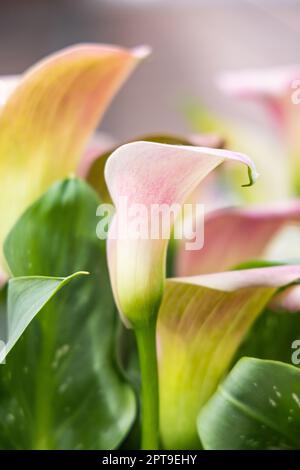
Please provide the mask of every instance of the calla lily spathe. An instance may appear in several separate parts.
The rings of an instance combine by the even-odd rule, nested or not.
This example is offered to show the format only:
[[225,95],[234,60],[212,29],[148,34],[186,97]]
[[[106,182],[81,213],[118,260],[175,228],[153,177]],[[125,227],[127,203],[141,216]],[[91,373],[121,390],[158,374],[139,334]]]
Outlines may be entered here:
[[67,48],[41,61],[19,78],[12,78],[3,81],[0,90],[0,97],[2,104],[0,111],[0,184],[2,192],[0,207],[1,220],[0,229],[0,247],[9,229],[23,210],[55,181],[68,175],[76,170],[81,155],[87,142],[115,93],[136,65],[149,52],[145,48],[129,50],[107,45],[87,44]]
[[[105,173],[106,180],[116,211],[108,234],[108,258],[111,281],[115,297],[120,313],[127,324],[135,327],[144,325],[156,315],[163,293],[165,277],[165,261],[168,239],[152,239],[150,235],[152,221],[148,219],[152,204],[171,207],[174,203],[181,207],[199,184],[212,170],[225,161],[232,161],[242,163],[248,167],[251,185],[257,176],[256,170],[252,162],[247,156],[233,152],[217,149],[161,144],[150,142],[135,142],[120,147],[110,156],[106,164]],[[124,236],[124,215],[121,209],[121,201],[125,197],[129,207],[141,203],[147,210],[142,221],[148,228],[148,238],[144,239],[139,238],[135,239]],[[129,223],[129,211],[125,216],[125,223]]]
[[221,90],[232,96],[259,101],[269,113],[275,126],[276,132],[273,132],[275,140],[279,132],[282,142],[287,150],[290,161],[286,161],[286,165],[289,171],[290,181],[294,188],[294,193],[299,194],[300,188],[300,141],[299,133],[300,117],[300,65],[291,65],[291,66],[252,70],[245,70],[223,73],[218,81]]
[[[196,427],[196,418],[202,407],[208,400],[227,371],[239,345],[255,320],[279,289],[300,281],[300,266],[294,265],[233,271],[181,278],[168,279],[162,304],[159,311],[157,328],[158,334],[159,389],[160,397],[160,428],[163,445],[166,449],[184,449],[199,448],[200,443]],[[298,289],[298,296],[293,298],[293,308],[300,308],[299,286],[288,289]]]
[[[285,226],[300,224],[300,202],[292,201],[287,203],[247,207],[248,208],[230,207],[208,212],[205,218],[204,229],[204,246],[199,250],[190,251],[186,250],[182,242],[177,253],[177,261],[176,272],[178,276],[192,276],[223,271],[234,267],[250,260],[257,260],[264,256],[269,245]],[[299,253],[298,244],[295,250],[295,258]],[[284,252],[283,257],[287,258]]]

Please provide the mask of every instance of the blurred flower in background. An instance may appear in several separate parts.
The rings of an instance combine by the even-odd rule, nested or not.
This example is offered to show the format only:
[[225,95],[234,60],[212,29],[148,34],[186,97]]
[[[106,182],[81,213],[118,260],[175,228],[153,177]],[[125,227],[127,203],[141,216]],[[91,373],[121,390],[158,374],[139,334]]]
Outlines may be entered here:
[[0,75],[20,73],[43,56],[72,44],[83,42],[98,42],[118,44],[130,47],[140,44],[149,44],[154,52],[151,58],[135,75],[107,115],[102,129],[122,141],[137,135],[152,132],[184,132],[190,129],[183,111],[188,100],[201,103],[213,110],[237,118],[243,116],[261,122],[265,119],[254,104],[244,105],[224,96],[216,89],[215,79],[221,71],[248,68],[257,68],[297,63],[300,31],[300,0],[99,0],[61,0],[57,2],[50,0],[2,0],[0,20]]
[[[214,186],[219,191],[212,190],[214,204],[212,208],[244,202],[256,204],[287,200],[295,195],[291,188],[289,170],[285,157],[286,148],[276,125],[254,100],[243,102],[225,94],[217,85],[217,81],[225,71],[270,69],[274,67],[298,64],[297,46],[300,33],[300,0],[281,1],[269,0],[139,0],[63,0],[56,2],[49,0],[2,0],[0,22],[0,75],[16,75],[47,54],[74,43],[91,42],[122,44],[129,47],[139,44],[149,44],[153,49],[153,54],[145,64],[138,70],[110,108],[101,126],[106,142],[125,142],[139,135],[155,133],[214,133],[224,137],[228,148],[249,154],[255,162],[261,175],[254,191],[233,192],[231,183],[232,173],[230,168],[230,180],[223,174]],[[298,228],[296,235],[289,231],[289,244],[282,247],[293,256],[298,240]],[[5,86],[4,93],[15,84],[13,77]],[[235,169],[236,177],[240,181],[239,169]],[[89,156],[92,160],[95,156],[92,151]],[[281,242],[280,249],[274,252],[282,253]]]

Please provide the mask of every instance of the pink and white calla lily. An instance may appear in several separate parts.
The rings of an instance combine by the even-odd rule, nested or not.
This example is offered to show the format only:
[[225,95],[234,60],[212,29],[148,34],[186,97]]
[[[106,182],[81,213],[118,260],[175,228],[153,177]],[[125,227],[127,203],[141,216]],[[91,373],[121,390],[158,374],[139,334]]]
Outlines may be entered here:
[[[115,206],[115,211],[108,237],[108,260],[112,287],[117,305],[125,324],[137,331],[138,347],[141,360],[144,389],[150,386],[150,376],[154,384],[149,393],[156,397],[155,384],[155,370],[144,364],[147,357],[147,337],[152,335],[154,323],[157,315],[157,338],[159,381],[159,420],[160,434],[164,448],[196,448],[200,445],[196,427],[196,418],[201,408],[210,397],[228,369],[236,351],[257,317],[271,301],[283,304],[281,289],[300,281],[300,266],[282,266],[215,273],[166,279],[165,270],[165,259],[169,238],[152,239],[150,235],[152,219],[149,211],[153,204],[170,207],[175,203],[181,208],[199,184],[212,170],[225,161],[239,162],[248,166],[252,180],[256,179],[256,170],[251,160],[244,155],[217,149],[162,144],[147,142],[136,142],[121,146],[111,154],[106,163],[105,172],[106,183]],[[298,222],[300,214],[299,203],[289,206],[255,209],[225,209],[212,214],[210,219],[205,222],[212,226],[208,240],[207,262],[202,271],[218,268],[224,254],[224,233],[229,244],[225,251],[229,253],[224,262],[226,266],[247,260],[254,255],[261,254],[272,237],[287,222]],[[136,222],[136,204],[147,210],[138,212],[138,223],[147,226],[147,237],[130,238],[126,230],[131,222]],[[250,228],[254,242],[252,251],[245,246],[245,231],[249,237]],[[293,308],[300,308],[300,299],[294,297]],[[215,247],[218,254],[217,259],[210,257]],[[243,241],[235,249],[235,237]],[[124,197],[128,204],[126,212],[123,205]],[[144,336],[139,340],[141,330]],[[230,223],[234,228],[231,233]]]
[[299,194],[300,176],[300,139],[299,135],[300,113],[300,65],[289,66],[258,70],[245,70],[225,73],[220,78],[218,82],[221,89],[228,94],[239,98],[243,98],[260,101],[269,113],[276,126],[276,130],[280,132],[282,141],[286,148],[292,163],[290,169],[290,179],[294,186],[294,190]]
[[264,256],[271,242],[284,226],[296,224],[300,225],[300,202],[295,201],[289,203],[243,208],[228,208],[211,211],[206,215],[204,225],[204,245],[201,249],[193,251],[186,250],[183,243],[180,244],[177,257],[177,267],[176,271],[179,276],[191,276],[227,270],[239,264],[255,259],[259,259]]
[[[108,258],[112,288],[119,310],[126,323],[131,326],[143,325],[156,316],[163,293],[165,278],[165,265],[166,251],[171,231],[168,237],[153,239],[151,233],[153,226],[150,214],[153,205],[171,207],[176,204],[175,220],[179,209],[201,182],[211,171],[225,161],[231,161],[244,164],[248,168],[251,185],[257,176],[256,170],[251,160],[245,155],[218,149],[161,144],[150,142],[136,142],[119,147],[108,159],[105,170],[106,181],[116,210],[108,235]],[[130,211],[136,211],[136,203],[143,209],[139,214],[139,224],[147,228],[146,237],[130,237],[126,231],[130,223]],[[122,202],[126,198],[128,210],[125,215],[122,210]]]

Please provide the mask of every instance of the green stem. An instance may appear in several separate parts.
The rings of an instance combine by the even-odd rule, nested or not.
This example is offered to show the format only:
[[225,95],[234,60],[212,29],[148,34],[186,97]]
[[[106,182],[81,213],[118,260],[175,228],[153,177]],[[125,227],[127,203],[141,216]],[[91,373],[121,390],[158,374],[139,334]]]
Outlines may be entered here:
[[141,394],[142,428],[142,449],[147,450],[159,450],[159,405],[158,382],[158,374],[156,348],[156,318],[149,325],[135,330],[137,342],[141,374]]

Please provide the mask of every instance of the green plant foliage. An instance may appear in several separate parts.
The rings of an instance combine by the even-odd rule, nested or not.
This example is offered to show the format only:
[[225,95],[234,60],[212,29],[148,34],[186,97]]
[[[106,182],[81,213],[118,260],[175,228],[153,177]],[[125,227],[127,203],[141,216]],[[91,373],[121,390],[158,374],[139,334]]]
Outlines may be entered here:
[[85,272],[79,272],[65,278],[56,278],[32,276],[18,277],[11,279],[8,284],[8,296],[6,304],[6,291],[3,289],[2,297],[4,301],[0,313],[1,317],[0,336],[6,345],[0,353],[0,361],[2,362],[21,336],[27,327],[34,318],[59,290],[70,282],[70,281],[83,274],[89,274]]
[[3,424],[0,428],[0,448],[11,449],[109,449],[117,447],[127,434],[135,417],[135,398],[132,390],[118,368],[115,352],[115,333],[118,322],[108,280],[104,243],[96,238],[96,209],[100,200],[87,184],[74,178],[56,184],[23,214],[11,231],[5,243],[5,255],[13,276],[66,276],[70,273],[83,270],[89,272],[90,276],[75,279],[52,299],[31,323],[8,356],[7,363],[0,368],[0,419]]
[[240,360],[200,414],[198,422],[198,430],[203,444],[206,449],[232,449],[243,450],[266,449],[300,449],[300,371],[296,367],[279,362],[262,360],[251,358],[245,358]]

